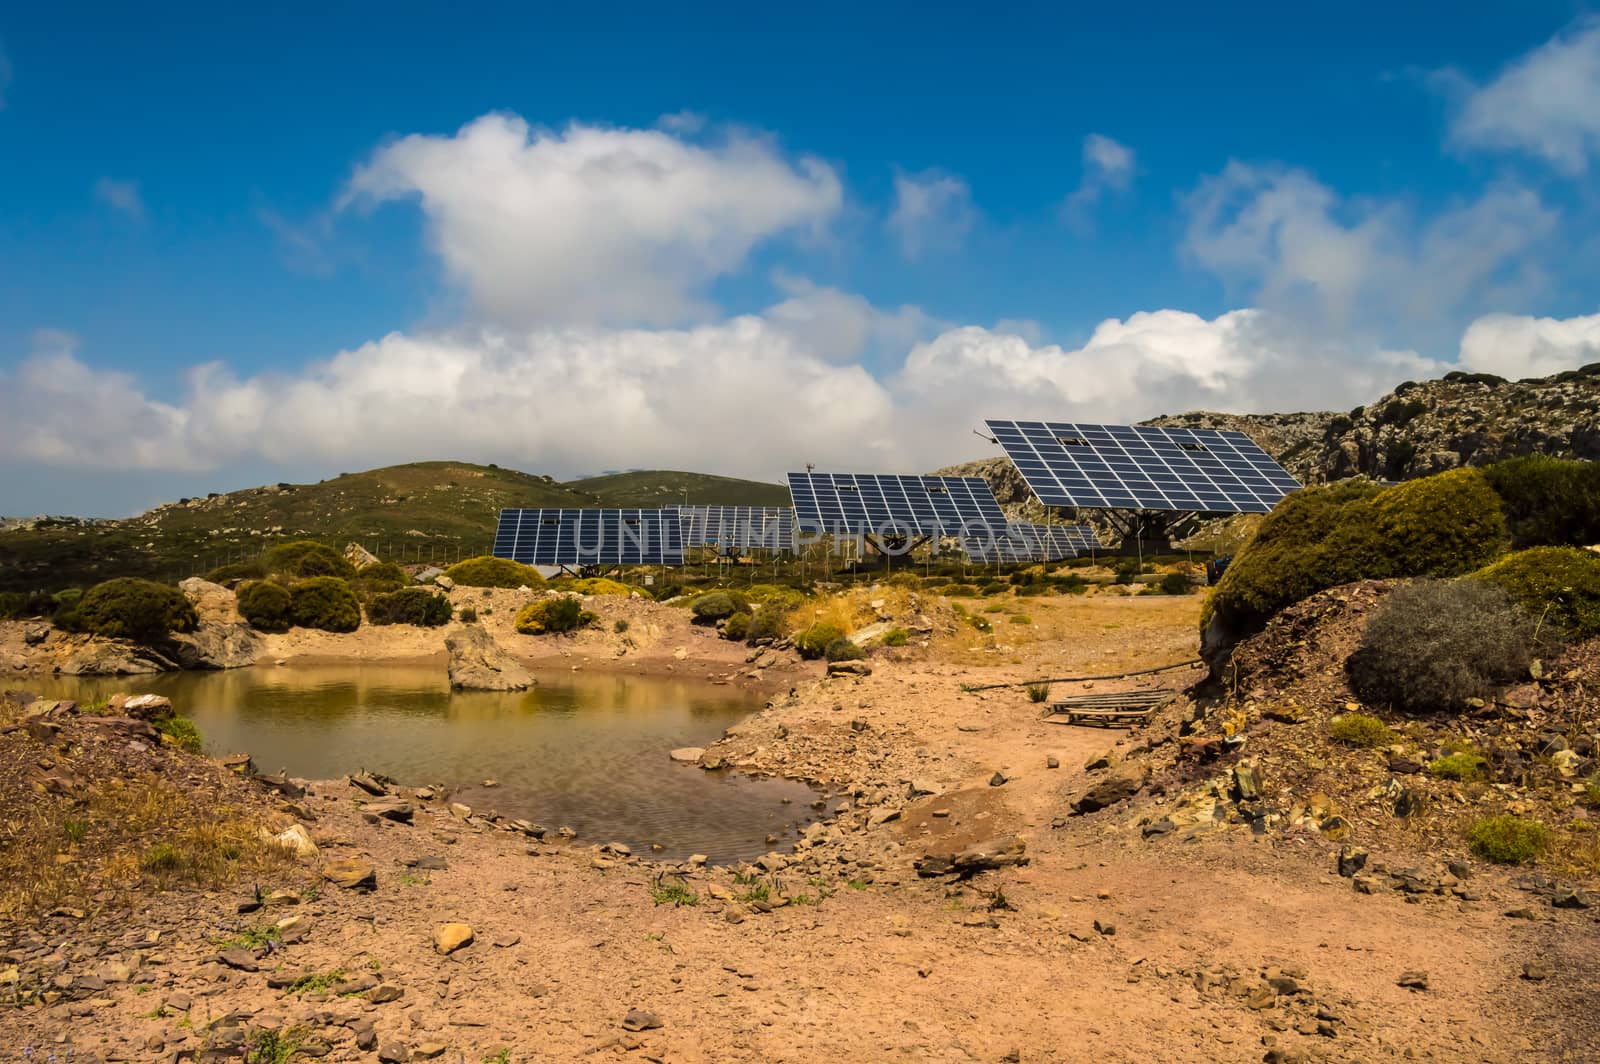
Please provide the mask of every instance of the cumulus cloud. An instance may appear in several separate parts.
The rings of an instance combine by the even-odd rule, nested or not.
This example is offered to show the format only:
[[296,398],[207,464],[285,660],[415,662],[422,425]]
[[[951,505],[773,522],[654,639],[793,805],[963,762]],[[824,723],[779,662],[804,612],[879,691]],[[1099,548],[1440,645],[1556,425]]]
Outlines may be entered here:
[[1407,353],[1344,349],[1295,334],[1264,312],[1241,309],[1212,319],[1169,309],[1105,321],[1077,349],[1043,344],[997,328],[947,328],[902,351],[879,376],[841,353],[861,349],[875,330],[895,330],[904,315],[854,306],[838,317],[855,321],[854,328],[797,328],[797,307],[839,307],[846,294],[795,285],[792,297],[765,313],[686,329],[544,328],[516,331],[485,327],[416,335],[395,333],[288,374],[240,378],[218,363],[193,369],[181,402],[154,402],[128,375],[91,369],[62,344],[42,344],[0,387],[0,447],[16,459],[58,467],[197,470],[265,464],[280,467],[380,464],[446,454],[560,474],[617,466],[698,468],[770,478],[808,462],[844,469],[914,471],[972,457],[975,444],[968,432],[986,417],[1033,416],[1119,421],[1197,407],[1232,410],[1294,405],[1304,397],[1304,381],[1323,359],[1340,359],[1346,368],[1316,396],[1323,404],[1361,401],[1404,376],[1421,376],[1434,367]]
[[143,221],[145,214],[145,208],[137,182],[129,180],[118,180],[103,176],[96,183],[93,190],[95,199],[102,204],[137,221]]
[[756,244],[786,231],[820,227],[840,210],[842,187],[831,167],[813,157],[787,160],[769,140],[732,132],[713,142],[695,143],[662,129],[630,130],[574,124],[559,132],[533,129],[517,115],[493,114],[480,117],[450,136],[410,135],[379,149],[350,179],[341,207],[416,197],[426,218],[430,241],[449,275],[462,286],[485,320],[515,328],[539,324],[675,325],[710,313],[703,292],[708,283],[740,266]]
[[1119,192],[1128,189],[1135,174],[1136,158],[1134,150],[1105,135],[1092,133],[1085,137],[1082,149],[1083,174],[1078,188],[1068,196],[1064,206],[1069,216],[1078,218],[1108,192]]
[[1249,301],[1308,320],[1322,320],[1346,328],[1358,315],[1366,325],[1443,321],[1467,302],[1524,298],[1543,282],[1527,252],[1555,229],[1558,214],[1529,189],[1511,184],[1493,186],[1474,201],[1420,221],[1394,202],[1347,203],[1305,171],[1232,161],[1219,174],[1203,179],[1186,202],[1189,218],[1185,249],[1195,261],[1245,288]]
[[914,174],[897,172],[895,176],[895,205],[887,224],[907,259],[916,259],[931,251],[951,250],[958,247],[975,222],[976,213],[966,181],[934,169]]
[[1463,101],[1451,126],[1451,139],[1459,145],[1476,148],[1517,150],[1541,157],[1559,170],[1572,175],[1583,173],[1600,142],[1600,110],[1594,103],[1600,96],[1600,18],[1583,18],[1544,44],[1513,61],[1493,79],[1477,87],[1452,71],[1439,81],[1456,88]]
[[1462,368],[1516,379],[1546,376],[1600,361],[1600,314],[1563,319],[1494,313],[1470,323],[1462,338],[1458,360]]

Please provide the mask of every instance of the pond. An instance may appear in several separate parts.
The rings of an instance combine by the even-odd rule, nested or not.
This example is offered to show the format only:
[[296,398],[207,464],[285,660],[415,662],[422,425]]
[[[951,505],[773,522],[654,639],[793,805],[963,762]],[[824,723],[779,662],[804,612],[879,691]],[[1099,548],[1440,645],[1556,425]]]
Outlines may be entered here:
[[119,691],[160,693],[171,698],[178,713],[195,720],[210,754],[249,752],[260,771],[316,779],[338,778],[363,767],[411,785],[442,784],[472,808],[531,820],[552,830],[570,824],[587,843],[622,841],[644,855],[657,843],[665,860],[703,852],[715,863],[748,859],[774,848],[764,840],[775,834],[784,848],[819,814],[810,807],[819,795],[803,783],[760,779],[670,762],[669,749],[707,745],[753,708],[748,699],[716,685],[672,679],[573,673],[546,680],[527,693],[452,692],[440,666],[272,667],[134,677],[55,677],[29,686],[43,696],[91,701]]

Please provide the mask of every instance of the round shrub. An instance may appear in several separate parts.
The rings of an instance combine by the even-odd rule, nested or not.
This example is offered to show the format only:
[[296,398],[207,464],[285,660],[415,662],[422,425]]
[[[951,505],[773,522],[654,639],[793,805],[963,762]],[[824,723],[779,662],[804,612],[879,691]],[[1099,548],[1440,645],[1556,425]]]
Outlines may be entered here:
[[824,657],[829,646],[836,641],[845,639],[845,633],[835,625],[824,621],[810,626],[795,639],[796,648],[802,657],[811,660]]
[[738,592],[717,591],[697,596],[689,606],[697,624],[713,624],[731,617],[737,613],[749,613],[749,602]]
[[555,589],[582,595],[601,596],[629,596],[639,589],[611,579],[597,578],[570,578],[559,581],[551,585]]
[[1430,776],[1462,782],[1480,778],[1487,770],[1487,762],[1481,755],[1474,752],[1463,751],[1449,754],[1429,762],[1426,769]]
[[225,564],[206,574],[205,579],[210,582],[230,586],[248,580],[264,579],[268,574],[261,559],[257,558],[244,562]]
[[187,752],[200,753],[204,747],[201,735],[193,721],[187,717],[173,716],[156,721],[154,725],[158,732],[173,745]]
[[1497,586],[1529,615],[1575,639],[1585,639],[1600,634],[1600,554],[1579,548],[1550,546],[1526,549],[1506,556],[1473,574],[1473,578]]
[[894,628],[885,633],[882,641],[884,646],[893,647],[899,647],[906,646],[910,640],[910,632],[903,628]]
[[411,582],[409,575],[397,563],[380,561],[363,566],[356,574],[353,583],[364,591],[379,593],[398,590],[409,586]]
[[419,587],[413,587],[374,596],[367,604],[367,619],[375,625],[404,624],[425,627],[435,627],[449,623],[453,614],[453,608],[446,597]]
[[1506,460],[1483,468],[1484,475],[1502,500],[1512,542],[1515,547],[1584,545],[1600,542],[1600,462],[1560,459],[1540,454]]
[[335,577],[348,580],[356,575],[354,566],[333,548],[310,540],[300,540],[278,545],[266,551],[261,559],[261,566],[266,573],[283,575],[296,578]]
[[1349,481],[1292,492],[1263,520],[1254,537],[1235,556],[1208,599],[1201,618],[1203,632],[1214,619],[1236,639],[1258,630],[1278,611],[1321,590],[1362,579],[1457,575],[1479,568],[1499,552],[1505,534],[1499,499],[1479,470],[1460,469],[1386,488],[1368,482]]
[[748,643],[753,644],[763,641],[771,641],[779,638],[783,635],[782,615],[780,611],[767,606],[763,606],[755,610],[748,625],[745,638]]
[[1400,587],[1386,597],[1367,621],[1359,648],[1347,661],[1346,670],[1352,691],[1369,704],[1386,704],[1398,710],[1415,713],[1459,710],[1467,699],[1487,696],[1495,687],[1525,675],[1535,653],[1534,622],[1499,589],[1484,582],[1428,580]]
[[1158,585],[1160,592],[1167,595],[1187,595],[1193,587],[1192,583],[1187,574],[1179,572],[1169,572],[1162,577]]
[[361,609],[359,601],[345,580],[330,575],[300,581],[291,587],[291,617],[295,626],[332,632],[343,633],[355,631],[361,624]]
[[543,589],[547,583],[536,569],[510,560],[487,556],[479,556],[456,563],[445,570],[443,575],[461,586],[478,587]]
[[476,609],[471,606],[464,606],[459,611],[457,617],[462,623],[476,623],[478,620],[478,614]]
[[199,621],[190,601],[175,587],[135,578],[118,578],[92,586],[70,610],[72,627],[98,635],[142,642],[152,642],[164,639],[171,633],[192,631]]
[[841,637],[830,642],[825,648],[824,656],[828,662],[838,662],[860,660],[866,658],[867,654],[863,649],[849,639]]
[[1471,849],[1481,857],[1496,863],[1509,864],[1523,864],[1536,858],[1548,848],[1550,831],[1540,821],[1527,820],[1511,815],[1500,815],[1477,821],[1468,831],[1468,839]]
[[1394,734],[1383,721],[1370,715],[1351,712],[1334,717],[1329,723],[1329,734],[1333,739],[1346,745],[1363,748],[1374,748],[1385,745],[1393,740]]
[[563,595],[539,600],[523,608],[516,617],[515,626],[519,633],[532,635],[565,633],[574,631],[594,623],[598,618],[594,613],[582,609],[581,602],[577,597]]
[[237,591],[237,608],[246,621],[253,627],[264,632],[285,632],[293,625],[292,597],[285,587],[271,581],[258,581],[245,584]]
[[747,612],[738,612],[728,618],[723,627],[723,634],[726,639],[737,641],[743,641],[747,638],[753,615]]

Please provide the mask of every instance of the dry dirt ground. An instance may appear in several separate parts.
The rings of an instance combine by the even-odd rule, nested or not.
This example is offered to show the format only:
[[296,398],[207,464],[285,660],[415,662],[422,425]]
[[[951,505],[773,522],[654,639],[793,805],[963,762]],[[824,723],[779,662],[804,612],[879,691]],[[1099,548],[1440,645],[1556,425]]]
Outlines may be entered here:
[[[0,1012],[0,1059],[68,1060],[223,1059],[239,1041],[290,1046],[334,1060],[968,1061],[1536,1061],[1600,1059],[1592,1015],[1598,961],[1595,916],[1534,899],[1512,875],[1480,864],[1459,894],[1358,893],[1335,869],[1337,845],[1315,836],[1254,835],[1239,827],[1144,840],[1135,824],[1146,798],[1081,817],[1066,814],[1095,778],[1084,765],[1118,743],[1125,753],[1141,735],[1053,725],[1019,688],[964,694],[959,685],[1096,674],[1182,661],[1192,654],[1199,597],[1016,599],[986,637],[942,625],[929,644],[876,654],[870,676],[827,678],[811,663],[709,753],[745,769],[829,780],[854,806],[787,855],[770,855],[752,869],[665,868],[579,840],[539,839],[396,788],[415,810],[411,825],[362,814],[369,795],[344,780],[318,783],[292,809],[320,846],[320,858],[302,863],[280,904],[240,916],[248,886],[217,895],[149,895],[136,914],[105,923],[59,915],[11,933],[0,958],[0,994],[43,981],[56,995]],[[1016,833],[1025,841],[1027,863],[960,878],[918,876],[916,859]],[[345,889],[319,878],[316,867],[347,858],[372,864],[375,890]],[[1197,669],[1055,688],[1053,693],[1195,683]],[[219,958],[228,938],[298,916],[285,939]],[[434,933],[447,922],[470,925],[472,943],[444,956]],[[597,643],[584,667],[603,667],[607,652]],[[664,639],[650,658],[679,663]]]

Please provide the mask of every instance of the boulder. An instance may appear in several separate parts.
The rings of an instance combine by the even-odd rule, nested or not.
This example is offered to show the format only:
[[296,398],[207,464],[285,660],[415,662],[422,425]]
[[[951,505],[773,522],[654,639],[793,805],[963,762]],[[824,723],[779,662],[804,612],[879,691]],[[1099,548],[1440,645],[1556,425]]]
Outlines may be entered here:
[[1128,774],[1119,774],[1107,778],[1098,783],[1076,801],[1072,807],[1075,815],[1093,813],[1131,798],[1143,786],[1141,777]]
[[191,577],[180,582],[178,586],[193,606],[200,626],[238,624],[243,623],[244,619],[237,609],[237,598],[234,592],[223,586],[197,577]]
[[827,666],[827,676],[851,676],[864,677],[872,674],[872,669],[865,661],[859,660],[830,662]]
[[174,715],[173,705],[168,697],[154,694],[142,694],[122,699],[119,706],[116,699],[112,699],[111,708],[118,709],[125,715],[134,719],[148,721],[170,720]]
[[468,946],[474,941],[474,933],[471,927],[464,923],[445,923],[437,927],[433,936],[434,949],[441,955],[448,955]]
[[359,570],[367,566],[380,563],[379,558],[360,544],[352,541],[346,545],[343,551],[343,555],[346,561]]
[[444,645],[449,654],[448,677],[453,689],[513,691],[524,690],[534,685],[534,676],[512,656],[500,648],[482,625],[462,625],[447,635]]
[[55,657],[55,671],[65,675],[138,675],[177,671],[177,663],[151,648],[125,641],[90,636],[74,638],[61,644],[60,652]]
[[674,748],[669,755],[672,761],[690,763],[698,763],[705,753],[704,748],[696,747]]
[[322,869],[322,877],[340,888],[362,891],[370,891],[376,888],[376,880],[375,867],[371,862],[355,858],[341,858],[326,862]]
[[194,632],[174,634],[171,639],[175,659],[183,669],[231,669],[251,666],[258,660],[262,645],[260,636],[245,623],[230,624],[202,624]]
[[930,877],[952,874],[966,876],[982,871],[1027,864],[1025,840],[1021,836],[1011,835],[983,841],[956,852],[943,854],[929,853],[914,864],[919,876]]

